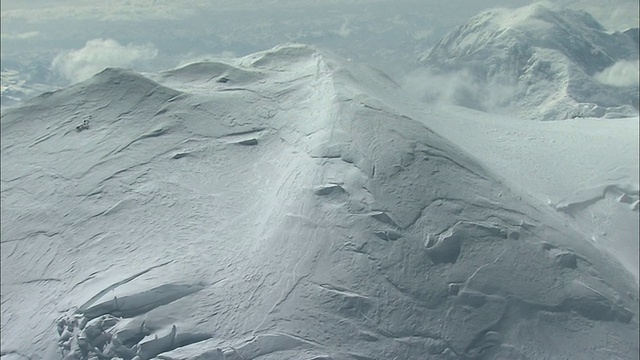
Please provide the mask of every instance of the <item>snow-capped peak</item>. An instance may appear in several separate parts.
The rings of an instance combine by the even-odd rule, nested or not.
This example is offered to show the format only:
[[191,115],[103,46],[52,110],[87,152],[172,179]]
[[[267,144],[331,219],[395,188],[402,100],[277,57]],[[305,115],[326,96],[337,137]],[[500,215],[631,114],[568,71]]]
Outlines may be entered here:
[[[617,32],[609,33],[591,16],[585,12],[534,4],[518,9],[495,9],[479,14],[446,36],[418,61],[421,65],[437,73],[464,72],[468,77],[467,82],[478,86],[467,93],[478,98],[461,105],[476,104],[482,110],[505,111],[515,111],[526,117],[537,119],[561,119],[571,117],[605,116],[637,113],[638,103],[638,89],[637,82],[630,86],[614,86],[610,84],[627,82],[601,82],[596,76],[619,62],[638,62],[638,47],[627,35]],[[491,93],[493,88],[510,87],[509,95],[496,102],[488,102],[486,93]]]

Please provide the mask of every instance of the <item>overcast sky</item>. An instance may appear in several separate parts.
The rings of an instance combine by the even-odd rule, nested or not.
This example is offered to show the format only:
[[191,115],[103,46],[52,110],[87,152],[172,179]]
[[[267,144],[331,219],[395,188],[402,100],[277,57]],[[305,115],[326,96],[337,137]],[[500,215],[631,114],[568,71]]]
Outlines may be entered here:
[[[302,42],[329,48],[344,56],[388,70],[414,60],[415,54],[425,50],[446,33],[484,9],[495,7],[518,7],[532,2],[525,0],[498,1],[494,0],[261,0],[132,0],[127,1],[59,0],[2,0],[2,70],[23,66],[53,67],[60,76],[72,82],[80,80],[102,66],[131,67],[141,71],[169,68],[194,59],[216,56],[243,55],[287,42]],[[638,0],[557,0],[553,3],[589,12],[610,30],[621,30],[638,26]]]

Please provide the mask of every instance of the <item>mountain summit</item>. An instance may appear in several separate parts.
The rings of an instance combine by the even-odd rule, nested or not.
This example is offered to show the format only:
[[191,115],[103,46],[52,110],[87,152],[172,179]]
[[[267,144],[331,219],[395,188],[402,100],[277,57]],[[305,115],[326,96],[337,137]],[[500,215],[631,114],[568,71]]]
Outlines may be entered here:
[[89,359],[93,352],[103,358],[213,360],[336,359],[526,359],[583,356],[590,359],[631,358],[638,352],[637,282],[620,264],[596,247],[553,210],[512,189],[472,157],[396,107],[391,96],[404,97],[397,85],[377,72],[308,46],[288,45],[235,60],[195,64],[163,73],[142,75],[113,68],[72,87],[36,98],[2,114],[2,358]]
[[418,63],[437,74],[462,73],[465,84],[461,85],[454,96],[454,101],[461,105],[489,111],[515,112],[524,117],[547,120],[580,117],[600,117],[638,114],[638,46],[632,35],[616,32],[608,32],[591,16],[584,12],[533,4],[519,9],[495,9],[481,13],[443,38],[425,55],[419,58]]

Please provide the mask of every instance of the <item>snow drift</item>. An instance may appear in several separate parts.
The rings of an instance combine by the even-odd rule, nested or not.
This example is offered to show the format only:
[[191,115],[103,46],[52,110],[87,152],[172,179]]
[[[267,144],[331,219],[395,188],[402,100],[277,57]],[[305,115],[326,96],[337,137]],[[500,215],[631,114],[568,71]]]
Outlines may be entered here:
[[42,95],[2,114],[2,360],[23,358],[87,358],[95,351],[109,358],[140,359],[527,359],[583,356],[591,359],[634,358],[638,351],[638,283],[619,263],[587,241],[553,210],[512,189],[466,153],[444,139],[399,109],[384,94],[404,95],[395,83],[378,73],[307,46],[289,45],[224,63],[202,63],[147,76],[120,69],[108,69],[90,79],[66,89]]
[[[426,79],[440,79],[454,84],[437,86],[447,89],[446,98],[456,104],[485,111],[514,113],[527,118],[548,120],[581,117],[613,117],[637,115],[639,98],[637,77],[638,59],[638,44],[632,29],[624,33],[607,31],[587,13],[540,4],[535,4],[517,9],[496,9],[481,13],[446,36],[417,61],[427,74]],[[422,92],[425,99],[442,97],[442,90],[434,90],[427,86]]]

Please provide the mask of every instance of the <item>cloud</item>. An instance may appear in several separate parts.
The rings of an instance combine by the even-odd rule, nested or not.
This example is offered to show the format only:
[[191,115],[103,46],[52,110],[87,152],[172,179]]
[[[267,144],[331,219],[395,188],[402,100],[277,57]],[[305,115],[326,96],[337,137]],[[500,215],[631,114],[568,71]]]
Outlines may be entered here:
[[41,32],[37,31],[31,31],[29,32],[19,33],[15,34],[9,33],[2,33],[0,34],[0,38],[3,40],[24,40],[34,38],[39,36]]
[[342,24],[340,29],[336,31],[334,31],[334,33],[344,38],[348,37],[352,32],[352,29],[349,27],[350,23],[349,19],[347,18],[343,24]]
[[640,70],[639,71],[640,63],[637,61],[619,61],[613,65],[594,75],[594,79],[603,84],[617,87],[638,86],[639,84]]
[[420,69],[410,73],[401,81],[403,89],[419,100],[434,104],[451,104],[483,111],[495,111],[509,105],[513,99],[516,89],[515,85],[493,81],[487,82],[481,81],[466,70],[462,70],[443,73],[435,73],[427,69]]
[[424,40],[429,38],[434,34],[434,30],[425,28],[416,31],[412,34],[412,38],[419,41]]
[[16,20],[31,23],[46,23],[68,19],[76,20],[86,20],[90,19],[108,21],[136,21],[148,19],[163,20],[180,18],[186,16],[190,16],[196,13],[195,7],[202,7],[201,3],[205,0],[184,0],[179,3],[170,1],[152,0],[136,0],[120,1],[116,4],[110,1],[104,1],[100,2],[84,0],[44,1],[36,2],[31,1],[27,4],[22,0],[11,6],[4,6],[8,0],[3,0],[2,20]]
[[129,44],[125,46],[112,39],[94,39],[86,42],[85,46],[81,49],[68,51],[58,54],[54,59],[52,65],[57,72],[72,82],[76,82],[84,80],[92,76],[107,67],[131,67],[142,62],[154,59],[157,55],[158,51],[153,45],[137,45]]

